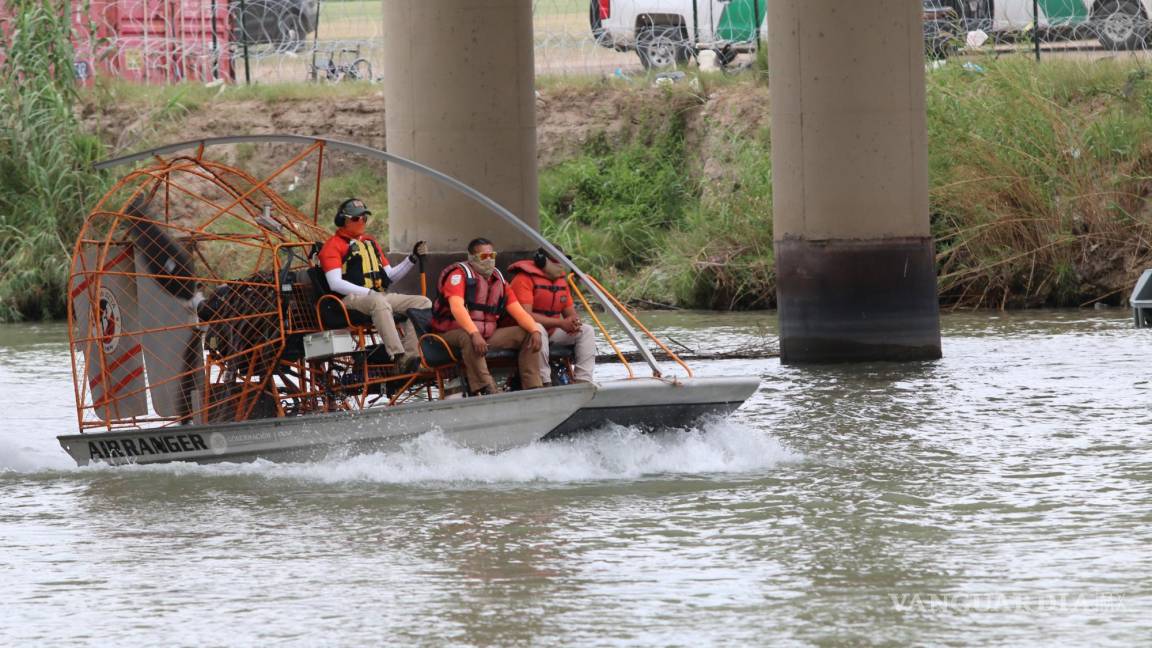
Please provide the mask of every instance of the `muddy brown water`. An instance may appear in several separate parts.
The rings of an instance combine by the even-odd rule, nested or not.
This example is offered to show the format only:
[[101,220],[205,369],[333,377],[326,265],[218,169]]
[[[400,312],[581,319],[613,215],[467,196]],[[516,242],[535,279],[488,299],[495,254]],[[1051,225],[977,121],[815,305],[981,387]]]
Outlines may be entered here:
[[[705,362],[700,374],[760,374],[764,385],[752,401],[732,419],[652,436],[612,427],[571,443],[543,444],[491,457],[452,446],[432,432],[395,454],[332,458],[313,464],[75,468],[53,438],[75,429],[65,331],[60,325],[0,327],[0,645],[345,645],[418,643],[440,645],[1146,645],[1152,635],[1152,447],[1147,356],[1152,332],[1133,329],[1125,311],[945,315],[945,359],[936,363],[806,368],[782,367],[777,360]],[[648,320],[688,346],[724,350],[776,339],[772,315],[660,314]]]

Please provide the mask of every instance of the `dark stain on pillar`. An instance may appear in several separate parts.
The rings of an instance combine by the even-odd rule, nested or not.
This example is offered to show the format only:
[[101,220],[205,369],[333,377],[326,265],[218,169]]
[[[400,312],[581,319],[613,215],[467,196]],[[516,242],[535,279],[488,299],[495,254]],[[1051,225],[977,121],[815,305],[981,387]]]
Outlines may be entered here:
[[790,238],[776,243],[781,359],[785,364],[933,360],[941,357],[938,301],[933,243],[931,237],[870,240],[808,241]]

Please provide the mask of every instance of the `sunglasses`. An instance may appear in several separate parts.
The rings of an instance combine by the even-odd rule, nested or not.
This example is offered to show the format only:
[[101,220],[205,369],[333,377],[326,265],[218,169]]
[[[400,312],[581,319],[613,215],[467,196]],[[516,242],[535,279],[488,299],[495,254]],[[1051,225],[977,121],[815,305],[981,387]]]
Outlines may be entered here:
[[478,260],[483,260],[494,259],[498,256],[496,252],[484,252],[475,254]]
[[356,215],[354,216],[346,216],[347,220],[354,222],[364,221],[368,221],[368,215]]

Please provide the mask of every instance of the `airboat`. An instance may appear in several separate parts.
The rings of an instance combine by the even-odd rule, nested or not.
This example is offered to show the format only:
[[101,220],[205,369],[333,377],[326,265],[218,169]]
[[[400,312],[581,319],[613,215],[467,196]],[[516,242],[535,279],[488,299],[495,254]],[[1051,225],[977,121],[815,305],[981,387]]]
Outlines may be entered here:
[[[337,140],[289,134],[210,138],[167,145],[98,164],[98,169],[134,164],[87,216],[75,245],[69,281],[69,332],[78,432],[57,438],[79,465],[174,462],[309,461],[340,454],[386,451],[434,429],[464,447],[497,452],[539,441],[579,435],[611,423],[654,429],[689,425],[702,417],[728,415],[759,388],[758,377],[699,377],[614,296],[523,221],[475,189],[446,174],[382,150]],[[412,311],[397,317],[411,319],[419,339],[421,366],[405,374],[383,354],[370,326],[327,291],[315,261],[316,246],[330,235],[320,224],[321,169],[334,151],[396,165],[433,178],[481,203],[568,266],[570,287],[626,369],[627,378],[481,396],[461,395],[462,369],[443,340],[426,329],[427,312]],[[246,171],[221,157],[208,157],[209,148],[267,145],[292,149],[288,161],[266,174]],[[648,368],[648,375],[640,375],[597,311],[611,316]],[[306,171],[316,178],[310,199],[300,201],[299,183]],[[556,347],[551,360],[560,372],[571,360],[571,349]],[[679,367],[677,375],[665,374],[657,354]],[[502,358],[489,358],[495,373]]]

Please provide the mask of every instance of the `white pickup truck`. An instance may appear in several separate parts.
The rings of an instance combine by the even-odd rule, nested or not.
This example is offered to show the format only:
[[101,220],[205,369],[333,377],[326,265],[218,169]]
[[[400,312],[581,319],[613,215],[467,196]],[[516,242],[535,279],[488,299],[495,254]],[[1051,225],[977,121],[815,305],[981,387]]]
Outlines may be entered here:
[[598,43],[621,51],[635,50],[644,66],[650,68],[664,68],[682,64],[700,50],[714,50],[724,64],[731,61],[737,53],[753,51],[765,27],[766,0],[591,0],[590,17],[592,32]]
[[[635,50],[646,68],[664,68],[682,64],[701,50],[714,50],[722,63],[729,63],[737,53],[753,51],[759,38],[766,33],[766,5],[770,0],[590,0],[590,22],[593,36],[599,44],[622,51]],[[924,0],[925,40],[929,53],[940,47],[934,41],[943,30],[956,35],[979,29],[995,35],[1024,32],[1036,24],[1050,32],[1067,32],[1079,37],[1096,37],[1107,49],[1135,49],[1152,46],[1152,0],[1036,0],[1040,14],[1038,22],[1034,20],[1033,0]],[[942,28],[941,10],[948,12],[950,24]]]

